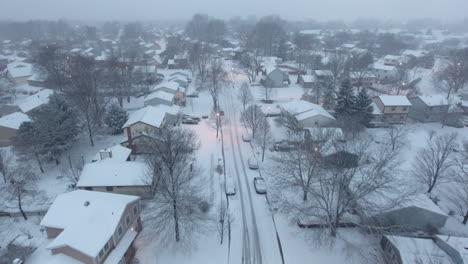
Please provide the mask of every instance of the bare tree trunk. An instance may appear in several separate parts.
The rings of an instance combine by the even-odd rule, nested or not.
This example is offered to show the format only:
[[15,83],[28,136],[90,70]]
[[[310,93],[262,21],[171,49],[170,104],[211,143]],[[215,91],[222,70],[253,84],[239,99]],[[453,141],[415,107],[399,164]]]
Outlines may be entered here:
[[307,190],[303,189],[303,201],[307,201],[308,197],[308,193]]
[[28,220],[28,219],[25,213],[22,208],[21,195],[22,194],[18,194],[17,201],[18,199],[18,206],[21,213],[24,219],[24,220]]
[[90,140],[91,146],[94,147],[94,143],[92,130],[90,121],[89,114],[86,114],[86,120],[88,131],[89,136]]
[[34,154],[35,154],[36,160],[40,169],[41,173],[44,173],[44,171],[41,160],[40,159],[39,155],[36,151]]
[[263,147],[262,150],[262,163],[264,161],[265,151],[266,147]]
[[177,202],[175,201],[173,201],[173,211],[174,215],[175,233],[176,241],[179,242],[180,240],[179,222],[178,218],[177,207]]
[[120,107],[123,108],[123,98],[119,96],[118,98],[118,102]]
[[463,222],[462,222],[465,226],[467,224],[468,220],[468,209],[467,211],[463,218]]
[[435,185],[433,182],[429,185],[429,187],[427,193],[429,193],[429,195],[432,191]]

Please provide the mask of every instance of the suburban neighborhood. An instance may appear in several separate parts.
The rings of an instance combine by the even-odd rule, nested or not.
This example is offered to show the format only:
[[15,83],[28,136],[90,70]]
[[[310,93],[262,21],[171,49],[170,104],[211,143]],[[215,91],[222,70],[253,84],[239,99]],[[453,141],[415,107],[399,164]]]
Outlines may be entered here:
[[0,19],[0,264],[64,264],[243,263],[247,264],[304,263],[468,264],[468,28],[465,20],[458,22],[430,19],[364,20],[358,16],[351,21],[282,18],[278,15],[225,17],[194,12],[183,20],[145,20],[137,17],[132,20],[24,19]]

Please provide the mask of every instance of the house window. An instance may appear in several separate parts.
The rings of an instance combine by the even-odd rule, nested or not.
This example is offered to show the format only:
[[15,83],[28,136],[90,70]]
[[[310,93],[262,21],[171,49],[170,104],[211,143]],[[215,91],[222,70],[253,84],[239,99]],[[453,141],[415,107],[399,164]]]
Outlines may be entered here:
[[113,191],[113,187],[106,187],[106,191],[111,192]]
[[407,111],[407,107],[403,107],[403,111]]
[[391,111],[395,111],[396,109],[396,107],[392,107],[391,110]]
[[90,187],[86,187],[83,189],[88,190],[92,190],[92,188]]
[[119,225],[118,230],[118,235],[120,236],[122,233],[122,225]]
[[106,253],[109,248],[109,245],[107,241],[106,244],[104,246],[104,250]]
[[137,214],[138,210],[137,206],[135,205],[133,208],[133,212],[134,216]]
[[127,215],[126,220],[127,228],[130,224],[130,215]]
[[98,256],[99,256],[100,260],[103,256],[104,254],[104,249],[101,249]]

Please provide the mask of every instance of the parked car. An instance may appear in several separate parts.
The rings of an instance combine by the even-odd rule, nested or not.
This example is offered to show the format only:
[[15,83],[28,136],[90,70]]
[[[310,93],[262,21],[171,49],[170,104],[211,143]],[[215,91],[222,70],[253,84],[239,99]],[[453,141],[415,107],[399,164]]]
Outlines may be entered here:
[[233,178],[226,175],[225,187],[225,191],[226,195],[235,195],[236,193],[236,188],[235,183]]
[[199,97],[199,93],[198,92],[194,92],[190,94],[187,94],[187,97],[192,98],[198,98]]
[[259,168],[259,166],[257,160],[253,157],[249,157],[248,160],[248,165],[250,169],[255,170]]
[[250,142],[251,140],[251,139],[250,135],[244,134],[242,134],[242,140],[245,142]]
[[201,120],[200,117],[193,116],[189,115],[183,115],[182,117],[183,121],[185,119],[192,119],[197,121],[198,122]]
[[208,117],[208,115],[202,115],[202,119],[207,119]]
[[273,150],[276,151],[290,151],[294,149],[298,148],[299,144],[298,142],[286,141],[279,141],[281,142],[276,142],[273,147]]
[[254,185],[255,189],[258,194],[266,194],[266,187],[264,179],[261,177],[255,177],[254,180]]
[[198,124],[198,121],[194,119],[190,118],[185,118],[187,119],[182,119],[182,124],[194,124],[194,125]]

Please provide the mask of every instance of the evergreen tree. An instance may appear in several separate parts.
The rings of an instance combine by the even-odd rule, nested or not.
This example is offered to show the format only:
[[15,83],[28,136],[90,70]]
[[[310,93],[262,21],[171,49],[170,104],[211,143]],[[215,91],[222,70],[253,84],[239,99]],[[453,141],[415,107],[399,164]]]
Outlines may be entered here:
[[122,128],[125,123],[128,119],[128,115],[127,112],[122,109],[118,106],[118,105],[114,104],[110,106],[110,108],[107,113],[105,119],[106,124],[112,129],[112,134],[118,134],[122,133]]
[[32,122],[33,129],[37,131],[37,138],[38,140],[40,153],[56,161],[56,164],[60,164],[58,158],[63,152],[71,147],[73,141],[79,132],[78,120],[75,110],[69,106],[62,95],[54,94],[49,97],[49,102],[38,109],[33,111],[30,115]]
[[338,92],[336,96],[336,104],[335,111],[337,115],[339,115],[352,116],[355,112],[356,96],[354,95],[353,88],[351,85],[350,81],[347,79],[342,82],[342,83]]
[[49,102],[30,113],[31,122],[24,122],[20,127],[14,140],[14,144],[17,149],[24,153],[34,153],[40,164],[40,156],[55,160],[56,164],[59,164],[59,157],[61,153],[70,148],[73,141],[79,132],[78,121],[75,111],[70,107],[61,95],[54,94],[49,97]]
[[373,116],[373,111],[372,100],[369,96],[367,92],[367,89],[363,88],[361,88],[356,97],[356,101],[354,109],[355,110],[355,114],[363,125],[368,125],[371,120],[372,120]]

